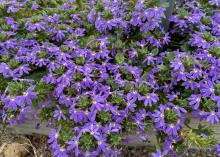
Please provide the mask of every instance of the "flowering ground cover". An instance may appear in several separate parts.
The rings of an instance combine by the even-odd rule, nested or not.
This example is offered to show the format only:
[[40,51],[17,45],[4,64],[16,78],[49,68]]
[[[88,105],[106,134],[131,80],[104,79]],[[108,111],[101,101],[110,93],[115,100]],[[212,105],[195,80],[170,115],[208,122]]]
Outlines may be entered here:
[[[166,9],[170,3],[153,0],[34,0],[1,0],[0,7],[0,91],[1,95],[0,108],[0,113],[2,120],[12,125],[24,123],[28,118],[29,113],[34,114],[33,121],[36,125],[36,129],[40,129],[40,121],[47,121],[51,131],[49,142],[54,156],[58,157],[89,156],[120,156],[122,144],[133,139],[125,139],[123,134],[131,134],[135,132],[139,137],[140,142],[148,139],[147,132],[153,130],[158,142],[151,154],[153,157],[172,156],[178,156],[192,145],[208,149],[213,149],[220,157],[220,146],[213,134],[212,128],[203,124],[202,120],[206,121],[213,125],[219,122],[220,114],[220,18],[220,0],[191,0],[175,1],[175,8],[169,18]],[[196,128],[190,127],[190,116],[201,120],[201,124]]]

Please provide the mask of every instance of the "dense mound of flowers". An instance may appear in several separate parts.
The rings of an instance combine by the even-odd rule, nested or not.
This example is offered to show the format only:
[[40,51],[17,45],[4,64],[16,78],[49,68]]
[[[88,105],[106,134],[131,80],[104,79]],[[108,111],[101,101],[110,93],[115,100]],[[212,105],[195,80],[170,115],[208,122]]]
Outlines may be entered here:
[[[1,95],[0,108],[1,118],[12,125],[24,123],[32,116],[36,128],[40,128],[40,121],[47,121],[51,131],[49,142],[55,156],[59,157],[76,156],[119,156],[123,145],[134,140],[147,142],[149,133],[156,136],[156,145],[151,155],[155,157],[170,156],[177,156],[185,151],[189,146],[194,145],[201,148],[214,149],[217,155],[220,155],[220,146],[213,136],[211,127],[205,125],[204,120],[213,125],[219,122],[220,114],[220,25],[219,0],[196,0],[176,1],[173,14],[169,17],[166,11],[167,3],[160,3],[156,0],[22,0],[3,1],[0,5],[0,91]],[[194,128],[190,125],[191,117],[202,121],[198,128]],[[135,134],[139,137],[135,139],[128,135]],[[164,26],[168,24],[170,20],[170,26],[167,30]]]

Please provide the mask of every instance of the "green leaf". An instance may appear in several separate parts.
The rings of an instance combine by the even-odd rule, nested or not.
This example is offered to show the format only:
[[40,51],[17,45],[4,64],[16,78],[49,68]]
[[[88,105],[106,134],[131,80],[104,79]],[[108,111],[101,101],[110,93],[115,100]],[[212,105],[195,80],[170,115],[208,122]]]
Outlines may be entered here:
[[119,51],[118,51],[116,55],[116,59],[115,57],[117,63],[121,65],[124,61],[124,59],[125,59],[123,54]]
[[109,83],[113,91],[114,90],[116,89],[119,88],[119,86],[115,81],[113,76],[110,76],[109,80],[108,78],[108,83]]
[[216,107],[217,107],[216,104],[216,103],[209,99],[207,100],[206,98],[202,104],[202,107],[208,110],[212,109]]
[[83,148],[88,150],[93,147],[94,147],[94,141],[95,141],[93,136],[88,134],[83,134],[80,139],[80,144],[82,147]]
[[183,19],[190,14],[189,13],[187,10],[186,10],[182,8],[179,8],[178,10],[178,14],[181,19]]
[[20,64],[18,60],[17,59],[13,59],[9,61],[10,68],[13,69],[17,68],[19,65]]
[[160,49],[156,48],[152,50],[152,53],[155,55],[153,56],[157,56],[159,54],[159,50]]
[[161,4],[160,2],[160,7],[167,8],[169,7],[169,2],[162,2]]
[[210,50],[210,53],[215,56],[218,57],[220,57],[220,47],[214,46],[212,46]]
[[106,124],[108,122],[110,122],[111,118],[112,115],[108,112],[103,111],[99,113],[98,116],[98,117],[101,121],[102,122]]
[[110,136],[110,144],[113,146],[117,146],[121,145],[121,142],[122,138],[120,134],[114,134]]
[[126,132],[128,133],[132,133],[130,132],[134,131],[135,126],[134,125],[132,121],[126,121],[124,125],[126,125],[124,127]]
[[150,87],[144,84],[141,84],[138,88],[138,92],[142,95],[148,94],[147,93],[150,91]]
[[176,123],[177,121],[177,115],[176,111],[168,109],[166,109],[164,114],[166,115],[164,115],[166,122],[171,123]]
[[118,95],[114,94],[112,94],[111,97],[111,102],[115,104],[119,105],[125,102],[124,98]]
[[[45,107],[41,109],[39,116],[40,119],[44,121],[49,121],[51,117],[53,117],[54,112],[54,108],[49,108]],[[37,99],[36,101],[33,102],[38,103]],[[35,104],[36,106],[39,104]]]
[[91,99],[90,101],[88,97],[81,97],[80,99],[79,97],[78,104],[77,102],[78,106],[79,106],[83,109],[89,108],[88,107],[91,103]]
[[124,43],[121,41],[123,40],[117,39],[115,43],[115,47],[116,49],[120,49],[124,47]]
[[66,126],[62,126],[62,128],[59,134],[60,134],[60,137],[62,141],[70,141],[73,135],[73,133],[71,129],[71,127]]
[[158,67],[161,71],[165,71],[169,69],[167,66],[163,65],[158,65]]
[[11,57],[7,54],[2,54],[4,55],[1,55],[2,60],[5,62],[7,62],[10,58]]
[[202,33],[202,34],[203,40],[204,38],[207,42],[211,42],[215,40],[215,38],[216,37],[212,36],[213,35],[209,32],[206,31]]
[[124,89],[126,93],[127,93],[134,89],[134,85],[132,84],[126,84]]

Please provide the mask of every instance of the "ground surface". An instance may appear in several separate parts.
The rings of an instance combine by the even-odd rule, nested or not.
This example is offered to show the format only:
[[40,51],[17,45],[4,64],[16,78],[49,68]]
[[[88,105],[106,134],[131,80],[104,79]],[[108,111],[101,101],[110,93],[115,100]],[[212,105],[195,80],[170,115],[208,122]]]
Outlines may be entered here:
[[[46,136],[36,135],[27,136],[10,134],[4,125],[0,123],[0,157],[52,157],[50,150],[48,147],[48,143],[47,142],[48,138]],[[149,157],[148,152],[146,147],[124,147],[122,157]],[[217,157],[211,151],[203,150],[190,150],[181,155],[181,157]]]

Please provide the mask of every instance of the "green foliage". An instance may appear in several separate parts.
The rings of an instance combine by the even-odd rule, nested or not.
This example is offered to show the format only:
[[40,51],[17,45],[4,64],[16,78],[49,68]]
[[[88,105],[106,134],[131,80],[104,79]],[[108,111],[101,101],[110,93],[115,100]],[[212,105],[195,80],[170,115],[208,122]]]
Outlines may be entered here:
[[84,65],[85,63],[85,59],[82,55],[81,57],[76,58],[76,64],[80,65]]
[[[189,147],[193,145],[194,146],[196,146],[200,148],[201,149],[205,149],[215,146],[217,144],[217,140],[212,136],[204,136],[203,132],[204,134],[205,132],[209,133],[207,135],[212,132],[211,131],[209,127],[209,129],[203,126],[199,125],[198,128],[199,129],[193,129],[187,130],[183,129],[181,132],[181,136],[183,137],[184,143],[186,145]],[[202,130],[199,130],[200,129]]]
[[127,120],[129,121],[125,121],[124,126],[126,134],[127,133],[132,133],[134,131],[135,127],[133,123],[134,122]]
[[66,88],[67,95],[71,96],[75,96],[77,93],[77,91],[73,88],[70,87]]
[[157,56],[159,54],[159,50],[160,49],[156,48],[152,50],[152,53],[155,55],[153,56]]
[[82,10],[83,8],[83,3],[82,5],[83,0],[76,0],[76,4],[78,8]]
[[200,123],[201,124],[199,124],[197,129],[193,129],[194,132],[199,135],[204,134],[209,136],[213,134],[214,132],[212,127],[211,126],[207,126]]
[[18,67],[20,63],[19,62],[17,59],[12,59],[9,61],[10,69],[14,69]]
[[124,61],[124,59],[125,59],[123,54],[119,51],[118,51],[115,58],[116,62],[117,63],[121,65]]
[[177,122],[177,115],[176,111],[168,109],[166,109],[164,115],[164,117],[167,123],[174,124]]
[[208,42],[213,42],[215,39],[214,35],[213,37],[212,34],[209,32],[206,31],[202,33],[203,39],[204,39]]
[[61,140],[67,142],[65,141],[70,141],[73,135],[72,129],[72,125],[71,122],[67,121],[60,121],[60,122],[62,125],[62,129],[60,131],[59,136]]
[[183,19],[187,16],[189,16],[189,12],[186,10],[182,8],[178,8],[178,10],[177,10],[179,18]]
[[187,149],[187,145],[186,145],[183,143],[179,144],[177,144],[175,149],[177,153],[181,154]]
[[81,81],[82,79],[82,78],[79,72],[76,72],[73,77],[73,79],[77,82]]
[[31,79],[37,81],[35,82],[40,82],[43,76],[47,74],[47,70],[44,68],[40,69],[34,70],[30,72],[29,73],[29,74],[24,76],[25,79]]
[[2,94],[5,90],[8,84],[9,81],[10,83],[11,79],[7,78],[4,78],[0,73],[0,94]]
[[187,42],[183,42],[185,43],[181,44],[180,49],[182,50],[180,51],[187,52],[190,50],[190,46]]
[[8,87],[8,94],[11,95],[22,95],[23,93],[22,92],[26,91],[26,90],[30,85],[24,82],[20,82],[14,81],[16,82],[9,82],[8,85],[9,89]]
[[164,71],[169,70],[167,66],[163,65],[160,65],[158,66],[159,70]]
[[44,82],[40,81],[41,82],[37,82],[36,85],[35,92],[37,92],[38,100],[40,101],[43,100],[41,101],[48,99],[44,96],[46,96],[52,92],[54,88],[53,86]]
[[183,108],[189,111],[193,110],[192,109],[188,103],[187,99],[177,99],[176,102],[177,105],[178,103],[178,106]]
[[1,55],[1,58],[3,62],[5,62],[9,61],[10,57],[8,54],[3,54],[5,55]]
[[213,101],[209,99],[205,99],[203,103],[202,102],[202,106],[205,110],[206,108],[208,112],[209,111],[214,108],[216,107],[215,101],[214,103]]
[[103,122],[105,124],[111,121],[111,115],[112,117],[111,113],[103,111],[101,111],[100,113],[99,111],[98,117],[102,123]]
[[127,93],[133,90],[134,89],[134,85],[132,84],[126,84],[124,88],[125,92]]
[[88,150],[93,147],[94,147],[94,142],[95,140],[93,136],[89,134],[85,134],[80,138],[79,142],[80,140],[80,147],[81,145],[83,149],[84,147],[84,149]]
[[216,46],[212,46],[210,50],[210,53],[215,56],[218,57],[220,57],[220,48]]
[[87,107],[91,104],[91,100],[87,97],[86,96],[84,97],[79,98],[77,105],[81,107],[82,109],[89,108]]
[[164,2],[160,4],[160,6],[165,8],[169,7],[169,2]]
[[202,22],[204,25],[211,25],[212,21],[210,17],[204,16],[203,15]]
[[219,95],[220,93],[220,83],[216,84],[214,84],[215,90],[216,95]]
[[39,117],[42,121],[49,121],[51,117],[53,117],[54,112],[54,108],[43,107],[40,112]]
[[113,76],[110,76],[110,78],[108,80],[109,85],[110,83],[111,89],[115,90],[115,89],[119,88],[119,86],[115,81]]
[[116,94],[112,94],[111,96],[111,100],[110,101],[115,104],[119,105],[125,103],[125,102],[124,98]]
[[144,95],[150,92],[150,87],[148,85],[142,84],[140,86],[139,84],[138,91],[139,93],[143,95]]
[[109,140],[111,145],[114,146],[120,146],[121,144],[122,136],[119,134],[111,134]]
[[120,67],[121,76],[122,78],[128,80],[132,80],[133,78],[133,77],[132,73],[128,72],[126,68],[122,67],[121,69]]

